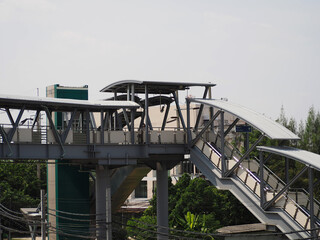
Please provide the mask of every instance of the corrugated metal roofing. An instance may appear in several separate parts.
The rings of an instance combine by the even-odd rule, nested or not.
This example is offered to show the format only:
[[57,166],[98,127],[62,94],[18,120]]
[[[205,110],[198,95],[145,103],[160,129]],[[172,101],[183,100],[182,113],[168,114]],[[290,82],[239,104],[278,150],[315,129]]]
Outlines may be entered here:
[[311,165],[312,166],[318,170],[320,170],[320,155],[307,151],[295,148],[289,147],[273,147],[259,146],[256,148],[260,151],[262,151],[280,155],[303,163],[307,165]]
[[259,113],[238,104],[229,102],[228,101],[208,99],[193,99],[190,101],[201,103],[212,106],[216,108],[221,109],[234,115],[243,120],[266,135],[267,136],[272,139],[276,139],[295,140],[300,139],[299,137],[286,128],[280,124],[274,121]]
[[210,83],[192,82],[194,83],[184,82],[162,81],[150,81],[130,80],[123,80],[112,83],[101,90],[101,92],[112,92],[125,93],[127,92],[127,88],[129,84],[134,84],[135,86],[135,93],[145,93],[145,85],[148,85],[148,92],[152,94],[169,94],[178,90],[184,90],[189,88],[190,87],[194,86],[207,87],[212,87],[217,85],[215,84]]
[[0,94],[0,107],[19,108],[23,105],[28,109],[33,110],[39,109],[39,107],[43,105],[55,110],[63,111],[72,109],[77,108],[78,110],[83,109],[88,109],[96,111],[99,111],[103,109],[108,109],[131,108],[138,108],[139,106],[137,103],[129,101],[96,101],[80,100],[57,98],[31,97],[27,96],[22,96],[4,95]]

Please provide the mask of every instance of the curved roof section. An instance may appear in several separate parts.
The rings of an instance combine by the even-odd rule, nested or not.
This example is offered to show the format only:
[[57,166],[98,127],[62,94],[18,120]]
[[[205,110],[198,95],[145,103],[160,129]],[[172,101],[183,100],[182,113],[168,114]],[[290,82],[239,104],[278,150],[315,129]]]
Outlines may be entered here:
[[259,113],[238,104],[229,102],[227,101],[211,99],[191,99],[192,102],[196,102],[211,106],[222,110],[228,112],[233,115],[243,120],[266,135],[267,136],[272,139],[295,140],[301,139],[299,137],[286,128],[280,124],[274,121]]
[[145,85],[149,85],[148,86],[149,93],[154,94],[169,94],[174,92],[178,90],[185,90],[193,86],[207,87],[211,87],[216,86],[216,84],[208,83],[199,83],[201,82],[193,83],[183,82],[161,81],[150,81],[130,80],[121,80],[123,81],[118,81],[111,84],[102,89],[101,92],[110,92],[127,93],[127,87],[130,83],[135,85],[135,93],[145,93]]
[[57,98],[30,97],[19,96],[5,95],[0,95],[0,107],[19,108],[23,106],[30,110],[34,110],[41,109],[41,106],[45,106],[55,111],[69,111],[75,109],[81,110],[82,109],[88,109],[92,111],[99,111],[105,109],[109,109],[132,108],[138,108],[139,104],[129,101],[96,101],[80,100]]
[[307,165],[311,165],[312,166],[318,170],[320,170],[320,155],[307,151],[295,148],[289,147],[273,147],[259,146],[256,148],[260,151],[276,154],[291,159],[298,161]]

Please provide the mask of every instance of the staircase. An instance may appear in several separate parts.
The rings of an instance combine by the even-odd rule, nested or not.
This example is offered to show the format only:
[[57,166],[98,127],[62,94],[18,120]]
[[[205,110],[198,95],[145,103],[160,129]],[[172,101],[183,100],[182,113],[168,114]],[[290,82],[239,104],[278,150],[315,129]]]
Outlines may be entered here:
[[[190,151],[190,159],[203,174],[219,189],[228,190],[232,192],[234,196],[238,198],[247,209],[253,213],[260,222],[275,225],[284,233],[291,233],[285,235],[290,239],[301,239],[310,238],[310,232],[304,230],[310,228],[310,220],[308,210],[308,196],[307,192],[303,190],[287,192],[280,197],[271,208],[266,211],[260,207],[260,189],[259,168],[260,164],[258,159],[252,159],[243,161],[231,177],[223,178],[221,174],[221,167],[220,140],[218,135],[212,143],[200,139]],[[268,168],[264,165],[264,176],[266,184],[266,201],[271,200],[286,184],[279,178]],[[227,169],[229,169],[237,163],[242,155],[229,143],[225,141],[225,159],[227,159]],[[320,204],[315,200],[315,215],[317,218],[316,224],[320,227],[319,215]]]

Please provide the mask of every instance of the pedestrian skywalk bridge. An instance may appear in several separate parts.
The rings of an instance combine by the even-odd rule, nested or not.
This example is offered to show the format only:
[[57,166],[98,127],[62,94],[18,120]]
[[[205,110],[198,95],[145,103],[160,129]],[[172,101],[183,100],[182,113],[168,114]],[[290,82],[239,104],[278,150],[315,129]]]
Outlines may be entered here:
[[[151,169],[157,170],[157,189],[163,194],[158,194],[158,214],[157,219],[160,233],[167,234],[168,221],[167,176],[168,171],[180,162],[185,160],[184,156],[190,154],[190,160],[217,188],[231,191],[262,223],[274,225],[290,239],[319,238],[320,220],[320,204],[313,196],[314,188],[320,181],[314,182],[313,171],[320,171],[320,156],[302,150],[285,147],[264,147],[259,145],[264,137],[275,140],[299,140],[296,135],[271,119],[239,105],[222,100],[206,99],[207,94],[215,84],[161,82],[125,80],[107,86],[103,91],[115,94],[111,100],[94,102],[77,100],[0,96],[0,108],[8,117],[7,122],[0,122],[0,158],[7,160],[45,160],[56,159],[56,164],[61,160],[84,167],[97,172],[96,187],[96,214],[103,219],[111,219],[111,211],[117,210],[147,172]],[[243,155],[225,139],[240,120],[258,131],[262,134],[252,146],[247,146]],[[282,156],[287,163],[289,159],[303,163],[305,167],[290,180],[289,176],[289,164],[285,165],[286,180],[282,180],[266,166],[266,162],[274,155]],[[193,86],[206,87],[202,99],[186,98],[186,112],[181,112],[177,91],[186,90]],[[153,127],[149,111],[149,106],[162,106],[160,111],[164,111],[161,128]],[[292,188],[293,184],[308,171],[309,186],[308,191],[302,189],[298,190]],[[175,122],[177,119],[177,128],[167,127],[170,105],[173,101],[176,105]],[[197,104],[196,112],[194,127],[190,122],[190,103]],[[26,111],[34,111],[34,116],[30,125],[24,123],[23,117]],[[234,122],[226,126],[224,119],[225,111],[236,117]],[[250,153],[257,148],[260,152],[259,159],[251,157]],[[206,121],[201,122],[204,106],[207,106]],[[56,123],[58,112],[62,120],[60,125]],[[136,101],[138,95],[145,95],[144,100]],[[55,178],[56,184],[61,180]],[[155,97],[148,96],[155,93]],[[111,193],[106,195],[107,189]],[[113,203],[111,208],[111,194]],[[124,96],[127,101],[122,101]],[[110,228],[108,234],[112,234]]]
[[[297,224],[300,228],[310,229],[310,215],[308,212],[309,197],[305,191],[286,192],[276,201],[270,214],[262,209],[258,212],[256,208],[259,208],[261,192],[260,188],[259,169],[260,164],[257,159],[244,160],[236,170],[234,176],[230,180],[222,177],[221,172],[221,153],[210,143],[199,140],[196,145],[196,149],[191,150],[194,157],[196,166],[204,173],[207,173],[206,177],[216,184],[217,187],[221,189],[230,190],[250,211],[261,221],[276,225],[284,232],[290,232],[297,228]],[[264,166],[263,170],[267,187],[265,188],[267,201],[271,200],[285,185],[271,170]],[[240,158],[240,156],[235,156],[238,154],[235,154],[227,160],[230,169]],[[315,215],[319,220],[319,202],[315,201]],[[245,196],[237,191],[244,189],[245,186]],[[230,189],[230,185],[234,185],[235,186]],[[320,226],[319,221],[316,225]],[[289,225],[293,226],[291,230]],[[278,219],[275,215],[279,215]],[[267,217],[272,214],[272,217]],[[282,217],[283,221],[280,220]]]

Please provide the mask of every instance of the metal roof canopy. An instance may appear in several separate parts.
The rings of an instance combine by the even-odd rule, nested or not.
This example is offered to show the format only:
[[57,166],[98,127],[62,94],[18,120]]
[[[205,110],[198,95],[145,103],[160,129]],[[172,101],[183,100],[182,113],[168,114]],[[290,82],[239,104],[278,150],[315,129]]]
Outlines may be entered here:
[[196,86],[205,87],[211,87],[216,86],[216,84],[208,83],[192,82],[194,83],[183,82],[161,81],[150,81],[130,80],[121,80],[123,81],[118,81],[107,86],[100,91],[103,92],[108,92],[127,93],[128,85],[134,84],[135,86],[135,93],[145,93],[145,87],[147,84],[148,88],[148,92],[152,94],[170,94],[178,90],[185,90],[189,88],[190,87]]
[[238,104],[225,101],[221,100],[211,99],[190,99],[191,102],[195,102],[211,106],[222,110],[228,112],[233,115],[243,120],[266,135],[268,137],[271,139],[294,140],[300,139],[299,137],[286,128],[280,124],[270,119],[259,113]]
[[131,101],[96,101],[80,100],[57,98],[28,97],[5,95],[0,95],[0,107],[5,108],[3,107],[14,108],[19,108],[23,106],[30,110],[37,110],[42,108],[42,106],[46,106],[50,109],[58,111],[68,111],[76,109],[79,110],[85,110],[87,109],[91,111],[98,111],[110,109],[130,108],[132,109],[139,108],[139,104]]
[[280,147],[275,147],[259,146],[256,148],[260,151],[266,152],[279,155],[293,160],[298,161],[306,165],[310,165],[318,170],[320,170],[320,155],[304,150],[299,149],[291,147],[284,146]]

